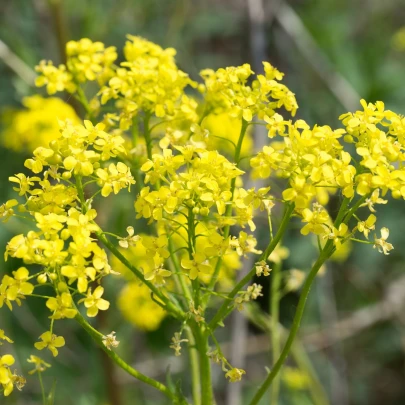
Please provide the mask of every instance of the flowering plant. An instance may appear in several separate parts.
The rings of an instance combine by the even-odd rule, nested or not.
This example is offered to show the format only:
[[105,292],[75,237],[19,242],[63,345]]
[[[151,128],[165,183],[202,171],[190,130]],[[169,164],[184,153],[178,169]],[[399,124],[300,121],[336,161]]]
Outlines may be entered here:
[[[264,73],[255,76],[249,65],[201,71],[202,82],[195,82],[175,64],[175,49],[164,49],[140,37],[128,36],[123,62],[117,63],[117,49],[86,39],[69,42],[66,47],[67,63],[59,66],[43,60],[38,67],[37,85],[46,87],[48,94],[66,91],[82,105],[85,120],[81,122],[70,109],[67,119],[59,121],[59,131],[49,132],[24,165],[31,174],[18,173],[10,178],[18,198],[7,201],[0,208],[1,220],[27,220],[32,226],[28,232],[14,236],[6,245],[5,256],[20,259],[24,266],[3,277],[0,286],[0,308],[5,304],[10,310],[28,297],[42,299],[50,313],[49,327],[34,345],[37,350],[48,349],[54,357],[66,343],[57,328],[63,318],[75,319],[116,364],[132,376],[157,389],[177,404],[188,404],[190,391],[195,404],[210,405],[215,403],[211,377],[212,362],[219,363],[230,382],[239,381],[246,372],[227,361],[216,338],[216,331],[233,310],[239,310],[262,294],[261,280],[280,270],[277,265],[282,255],[281,240],[292,221],[302,222],[301,235],[314,235],[318,242],[319,254],[304,282],[298,270],[286,284],[287,291],[302,286],[302,293],[285,346],[250,403],[257,404],[276,377],[287,357],[298,330],[311,285],[323,264],[349,241],[370,244],[384,255],[394,248],[388,241],[389,231],[385,227],[369,242],[376,225],[376,205],[388,203],[383,198],[389,191],[394,198],[405,198],[405,118],[384,108],[382,101],[372,104],[361,100],[362,110],[340,116],[344,128],[333,129],[327,125],[310,127],[305,121],[293,119],[298,107],[294,94],[282,82],[283,74],[267,62],[263,63]],[[193,379],[192,389],[177,389],[144,375],[125,362],[115,351],[119,343],[114,332],[98,331],[89,321],[111,305],[104,297],[103,279],[117,277],[121,274],[131,287],[119,300],[127,316],[146,329],[156,329],[165,315],[175,318],[179,325],[170,346],[178,357],[183,347],[188,347]],[[100,207],[102,200],[130,189],[137,189],[133,204],[137,219],[118,235],[105,230]],[[15,359],[9,353],[0,356],[0,380],[5,396],[24,385],[24,378],[11,370]],[[253,152],[250,129],[255,125],[266,125],[269,140],[261,150]],[[152,318],[142,325],[137,307],[124,307],[129,293],[141,296]],[[269,225],[268,236],[257,241],[254,234],[259,220],[264,218]],[[29,359],[39,376],[50,365],[33,354]],[[229,122],[231,130],[220,132],[211,122],[217,117]],[[331,195],[340,201],[337,216],[328,211],[328,202]],[[251,269],[237,281],[236,272],[253,257]],[[283,212],[277,229],[272,229],[279,212]],[[149,233],[140,232],[142,221],[147,223]],[[12,343],[1,329],[0,339]],[[348,151],[353,147],[358,157],[353,158]]]

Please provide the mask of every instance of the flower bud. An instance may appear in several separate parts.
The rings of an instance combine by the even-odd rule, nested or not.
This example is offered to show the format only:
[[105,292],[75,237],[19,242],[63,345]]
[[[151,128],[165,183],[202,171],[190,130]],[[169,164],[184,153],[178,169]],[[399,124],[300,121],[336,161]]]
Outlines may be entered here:
[[69,171],[65,172],[62,174],[62,177],[65,181],[66,180],[70,179],[72,175],[71,172],[67,172]]

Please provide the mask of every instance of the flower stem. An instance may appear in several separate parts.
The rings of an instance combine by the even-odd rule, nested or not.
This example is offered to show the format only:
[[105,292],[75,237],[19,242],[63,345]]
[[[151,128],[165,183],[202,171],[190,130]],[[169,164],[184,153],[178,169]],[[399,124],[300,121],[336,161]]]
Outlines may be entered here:
[[43,381],[42,377],[42,373],[39,371],[38,370],[38,375],[41,389],[42,397],[42,401],[43,405],[47,405],[46,398],[46,396]]
[[[125,257],[106,237],[102,231],[97,232],[97,233],[98,240],[119,260],[131,271],[136,275],[138,279],[142,281],[164,304],[160,304],[160,301],[155,301],[165,309],[172,313],[176,318],[183,319],[184,317],[184,313],[181,309],[177,301],[173,297],[171,302],[158,288],[154,286],[154,284],[144,278],[144,276],[141,271],[131,264]],[[81,176],[76,176],[76,187],[78,191],[79,200],[80,200],[83,212],[86,213],[87,209],[85,201],[84,193]]]
[[192,382],[192,389],[193,405],[201,405],[201,397],[202,393],[200,381],[201,377],[200,373],[199,354],[196,348],[196,341],[192,332],[188,326],[186,330],[188,340],[188,344],[189,348],[188,350],[191,370]]
[[[271,293],[271,300],[270,304],[271,310],[271,339],[273,358],[273,365],[280,355],[280,339],[279,316],[280,289],[281,281],[281,269],[282,265],[281,261],[274,265],[272,272]],[[275,380],[271,390],[270,399],[270,404],[277,405],[280,388],[280,380],[279,375]]]
[[[162,294],[160,290],[156,287],[149,281],[145,279],[141,271],[131,264],[127,258],[101,233],[97,233],[98,238],[101,243],[108,248],[108,250],[132,272],[134,273],[136,277],[146,285],[160,301],[162,301],[165,304],[160,304],[164,309],[172,313],[175,317],[180,319],[184,319],[184,313],[179,307],[179,303],[170,301],[167,297]],[[154,301],[158,303],[159,301]]]
[[201,380],[201,405],[212,405],[215,403],[213,394],[212,383],[211,368],[210,359],[207,355],[209,350],[208,341],[208,337],[209,335],[204,327],[197,325],[197,329],[196,333],[198,334],[197,341],[197,346],[199,353],[200,366]]
[[149,112],[145,112],[144,121],[144,134],[147,151],[147,153],[148,159],[152,159],[152,142],[150,134],[149,124],[150,120],[150,114]]
[[[250,403],[250,405],[257,405],[277,375],[285,361],[289,353],[294,340],[299,328],[303,314],[307,298],[312,285],[312,283],[317,273],[322,265],[329,256],[330,243],[328,242],[318,259],[313,266],[304,284],[290,332],[284,347],[280,356],[265,380]],[[328,244],[328,248],[325,248]]]
[[108,349],[103,343],[102,339],[103,335],[95,329],[86,321],[82,315],[78,312],[75,318],[76,320],[83,328],[93,339],[115,364],[126,372],[134,377],[139,380],[155,388],[160,391],[177,404],[178,399],[175,394],[170,391],[168,387],[152,378],[146,376],[133,368],[129,365],[120,357],[113,351]]
[[[249,405],[257,405],[260,400],[263,396],[274,380],[288,356],[295,338],[299,329],[308,296],[313,282],[319,270],[323,264],[330,256],[333,253],[334,247],[332,240],[328,240],[306,279],[304,283],[298,305],[288,337],[280,356],[265,380],[256,393]],[[337,229],[344,219],[348,220],[355,210],[346,210],[351,199],[345,198],[342,203],[335,221],[334,225]],[[358,209],[359,203],[355,205]]]

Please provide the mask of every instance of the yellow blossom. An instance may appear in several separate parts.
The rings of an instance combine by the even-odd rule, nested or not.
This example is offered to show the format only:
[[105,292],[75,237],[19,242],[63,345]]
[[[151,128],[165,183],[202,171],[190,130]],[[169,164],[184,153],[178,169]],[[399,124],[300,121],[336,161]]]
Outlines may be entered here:
[[58,352],[57,348],[63,347],[65,344],[65,340],[62,336],[58,336],[54,334],[49,331],[48,331],[44,333],[39,337],[42,341],[43,342],[38,342],[34,344],[35,348],[38,350],[44,350],[42,349],[48,348],[51,352],[54,357],[58,356]]

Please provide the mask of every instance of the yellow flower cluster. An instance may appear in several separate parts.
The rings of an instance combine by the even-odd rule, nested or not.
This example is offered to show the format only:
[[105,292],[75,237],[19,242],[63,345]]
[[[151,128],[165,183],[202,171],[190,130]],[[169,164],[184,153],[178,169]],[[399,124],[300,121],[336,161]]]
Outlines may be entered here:
[[242,118],[248,122],[252,121],[253,116],[258,115],[259,118],[272,117],[277,109],[283,107],[294,116],[298,106],[294,94],[284,85],[279,82],[284,75],[267,62],[263,62],[265,75],[258,75],[251,85],[247,84],[253,72],[249,64],[245,64],[241,66],[235,67],[222,68],[215,71],[208,69],[202,70],[201,75],[205,81],[207,108],[217,113],[226,111],[231,117]]
[[[49,94],[65,90],[70,92],[83,104],[87,117],[83,125],[73,118],[59,121],[57,129],[50,125],[48,134],[24,164],[33,174],[19,173],[9,178],[23,203],[13,199],[0,206],[0,217],[4,222],[15,216],[30,219],[36,226],[24,234],[16,235],[7,244],[5,256],[21,259],[26,266],[33,264],[41,269],[34,274],[24,266],[3,277],[0,287],[0,307],[18,305],[28,296],[43,297],[50,312],[50,327],[34,345],[39,350],[48,349],[55,357],[66,340],[54,333],[54,321],[73,317],[83,326],[85,322],[78,311],[81,306],[91,318],[111,305],[104,297],[102,279],[113,272],[101,242],[114,256],[113,267],[119,270],[127,282],[120,292],[117,304],[126,318],[141,329],[155,331],[169,312],[183,322],[180,332],[175,333],[171,347],[180,355],[183,328],[195,334],[195,328],[201,328],[201,336],[194,336],[205,354],[220,363],[230,381],[239,381],[245,372],[230,365],[222,354],[212,332],[231,311],[262,295],[262,286],[256,283],[242,289],[254,276],[270,276],[269,262],[280,263],[289,253],[278,245],[293,214],[302,220],[301,234],[317,236],[321,263],[349,241],[368,243],[387,255],[394,247],[388,242],[389,230],[382,227],[380,237],[374,236],[374,243],[368,240],[376,225],[376,206],[388,202],[383,198],[389,190],[394,198],[405,197],[405,118],[385,109],[383,103],[368,104],[362,99],[363,110],[340,116],[345,128],[333,129],[329,126],[309,125],[303,120],[284,119],[278,110],[283,109],[294,116],[298,107],[294,94],[281,82],[284,75],[268,63],[264,62],[264,74],[255,76],[249,65],[201,71],[204,83],[198,84],[176,66],[174,49],[164,49],[140,37],[129,36],[124,51],[125,61],[116,66],[116,48],[86,39],[67,43],[67,64],[56,67],[50,62],[40,62],[37,85],[46,86]],[[98,205],[92,203],[97,195],[108,197],[134,185],[137,178],[134,206],[137,219],[148,220],[151,235],[137,234],[136,225],[128,227],[126,237],[104,232],[96,222]],[[253,150],[248,127],[257,124],[267,125],[269,143],[249,159],[252,177],[265,179],[265,184],[258,187],[244,185],[245,166],[240,162]],[[258,221],[269,222],[271,243],[261,251],[253,234]],[[0,359],[0,382],[9,392],[16,383],[9,371],[12,358]],[[248,255],[258,255],[250,272],[235,288],[235,272]],[[330,193],[344,196],[337,219],[333,221],[326,207]],[[91,330],[106,351],[118,346],[114,331],[107,335]],[[285,205],[285,214],[275,235],[272,228],[272,210],[275,204]],[[304,281],[304,272],[292,269],[286,289],[298,289]],[[213,320],[206,320],[211,296],[224,301]],[[82,85],[91,80],[99,87],[89,103]],[[347,143],[353,144],[360,158],[358,164],[347,150]],[[54,295],[41,296],[41,286],[53,287]],[[207,354],[209,335],[218,348]],[[197,88],[203,101],[184,92]],[[280,193],[273,193],[273,182],[285,186]],[[356,215],[360,208],[370,211],[363,219]],[[47,367],[33,358],[37,368]],[[109,241],[114,236],[119,248]]]
[[132,120],[142,109],[145,113],[154,114],[159,118],[168,117],[187,117],[195,120],[197,103],[184,94],[184,88],[189,85],[195,87],[196,83],[189,79],[188,75],[177,68],[174,58],[176,52],[173,48],[163,49],[159,46],[142,38],[129,35],[124,50],[126,61],[121,63],[120,67],[116,69],[114,76],[100,91],[102,105],[111,99],[119,99],[120,120],[122,129],[127,129],[131,126]]
[[[2,387],[4,396],[9,396],[12,392],[15,386],[19,391],[23,388],[26,382],[25,378],[16,374],[16,372],[13,373],[11,370],[11,366],[15,363],[15,358],[9,354],[5,354],[0,356],[0,384]],[[4,330],[0,329],[0,346],[4,343],[1,341],[5,341],[9,343],[14,343],[10,338],[6,336]]]
[[[9,179],[15,185],[14,190],[26,200],[20,204],[15,200],[11,200],[3,205],[1,209],[3,220],[17,214],[13,211],[18,204],[19,216],[30,216],[35,222],[36,230],[14,236],[6,246],[6,256],[22,259],[24,263],[40,265],[43,270],[32,275],[26,267],[21,267],[10,275],[4,275],[0,285],[0,307],[6,304],[11,310],[13,301],[21,306],[21,300],[30,295],[42,285],[53,285],[56,295],[52,297],[46,297],[46,306],[51,312],[51,330],[40,336],[41,341],[35,344],[36,349],[48,348],[55,357],[58,353],[57,348],[64,346],[64,338],[52,333],[53,321],[65,318],[75,318],[77,311],[77,305],[83,303],[89,317],[95,317],[99,310],[107,310],[110,303],[102,298],[104,290],[100,285],[92,287],[94,283],[100,284],[103,277],[112,273],[105,250],[96,243],[95,234],[101,231],[95,220],[97,213],[91,206],[92,197],[86,201],[82,181],[99,185],[102,196],[107,196],[112,192],[117,193],[124,188],[128,188],[135,183],[129,168],[123,162],[107,163],[113,158],[125,154],[124,139],[120,136],[106,133],[102,124],[94,125],[89,121],[85,121],[84,126],[60,121],[60,130],[48,147],[39,147],[35,149],[33,158],[26,160],[25,165],[36,175],[29,177],[20,172]],[[83,297],[75,302],[74,295]],[[108,163],[107,169],[102,167]],[[72,182],[72,178],[76,180],[76,184]]]
[[101,86],[114,75],[113,64],[117,57],[117,53],[115,47],[111,47],[105,48],[104,44],[100,42],[92,42],[90,39],[84,38],[79,41],[69,41],[66,46],[67,61],[66,65],[61,64],[57,67],[50,61],[42,60],[36,69],[40,74],[35,81],[38,87],[46,86],[47,92],[51,95],[57,92],[66,91],[73,94],[77,91],[79,83],[97,80]]

